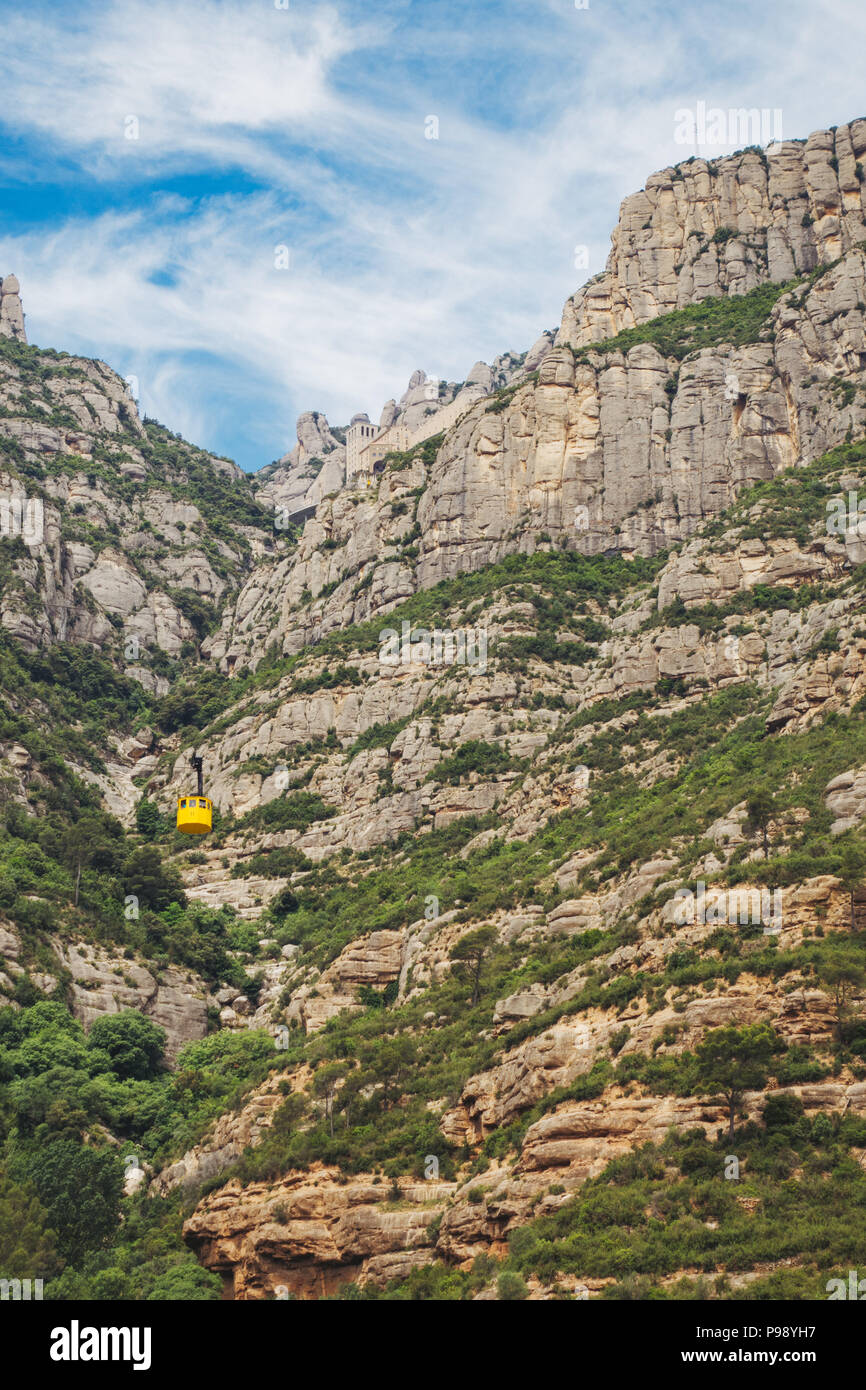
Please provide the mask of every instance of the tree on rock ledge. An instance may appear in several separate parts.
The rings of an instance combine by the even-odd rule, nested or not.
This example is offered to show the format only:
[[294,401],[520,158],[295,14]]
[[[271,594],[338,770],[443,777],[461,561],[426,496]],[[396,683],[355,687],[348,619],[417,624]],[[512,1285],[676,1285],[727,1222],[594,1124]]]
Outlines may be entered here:
[[772,1056],[786,1049],[784,1043],[768,1024],[753,1024],[739,1029],[731,1026],[711,1031],[698,1046],[696,1052],[698,1066],[696,1090],[703,1095],[723,1095],[728,1106],[729,1118],[729,1137],[733,1140],[735,1117],[745,1091],[762,1089],[766,1085]]
[[478,1004],[480,997],[480,984],[482,963],[496,940],[496,929],[492,926],[482,926],[468,933],[458,941],[450,951],[450,958],[469,969],[472,979],[472,1005]]

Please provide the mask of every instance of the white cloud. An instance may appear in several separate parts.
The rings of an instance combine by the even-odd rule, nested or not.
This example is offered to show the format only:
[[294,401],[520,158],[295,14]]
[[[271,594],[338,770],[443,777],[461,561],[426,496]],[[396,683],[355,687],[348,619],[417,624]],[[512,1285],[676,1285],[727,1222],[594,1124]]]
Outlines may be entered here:
[[[306,17],[264,5],[221,4],[214,0],[179,6],[167,0],[154,0],[146,7],[122,0],[85,9],[74,21],[55,9],[45,18],[25,12],[6,17],[2,63],[9,101],[3,116],[9,124],[45,133],[60,146],[82,150],[87,163],[106,163],[133,155],[144,161],[180,162],[220,154],[219,136],[298,128],[313,130],[316,122],[333,114],[337,106],[327,78],[334,64],[363,40],[361,29],[355,35],[332,7],[322,6]],[[124,122],[132,114],[140,123],[139,142],[127,139]]]

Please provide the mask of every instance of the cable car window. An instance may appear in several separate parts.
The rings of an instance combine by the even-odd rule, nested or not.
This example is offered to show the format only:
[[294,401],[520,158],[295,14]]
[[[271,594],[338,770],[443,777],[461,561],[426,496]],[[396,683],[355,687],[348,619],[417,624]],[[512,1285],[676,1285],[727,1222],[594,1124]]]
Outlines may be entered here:
[[180,805],[183,810],[184,807],[185,809],[187,804],[185,800],[181,800]]
[[201,808],[205,808],[206,810],[207,804],[208,803],[204,800],[199,800],[198,805]]

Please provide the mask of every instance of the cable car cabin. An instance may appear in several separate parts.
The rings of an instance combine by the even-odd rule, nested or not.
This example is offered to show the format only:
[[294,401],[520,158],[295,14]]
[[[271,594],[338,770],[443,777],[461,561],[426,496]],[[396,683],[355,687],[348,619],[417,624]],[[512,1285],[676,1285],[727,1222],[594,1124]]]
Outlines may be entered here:
[[212,830],[212,802],[206,797],[191,796],[178,799],[176,829],[183,833],[193,835],[200,835],[208,833]]
[[192,835],[201,835],[209,833],[212,829],[212,820],[213,810],[211,800],[203,795],[203,757],[192,754],[191,763],[197,774],[197,795],[178,798],[176,827],[179,832]]

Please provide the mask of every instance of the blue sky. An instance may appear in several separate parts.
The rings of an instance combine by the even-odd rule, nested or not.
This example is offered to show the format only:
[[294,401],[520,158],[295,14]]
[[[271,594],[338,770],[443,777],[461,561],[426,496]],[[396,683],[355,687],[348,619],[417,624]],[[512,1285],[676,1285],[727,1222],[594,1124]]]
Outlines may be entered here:
[[[150,0],[0,2],[0,273],[19,275],[31,342],[101,357],[138,381],[142,409],[188,437],[255,470],[292,447],[296,414],[318,408],[336,425],[403,392],[412,369],[461,381],[476,360],[527,348],[543,329],[557,326],[564,299],[605,262],[620,201],[652,173],[693,153],[674,142],[676,110],[696,106],[781,108],[786,138],[866,115],[866,9],[860,0],[792,0],[707,6],[615,0],[499,0],[344,0]],[[589,270],[575,269],[575,246],[588,247]]]

